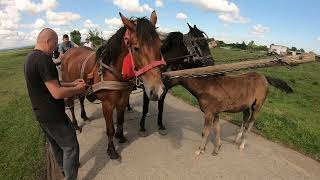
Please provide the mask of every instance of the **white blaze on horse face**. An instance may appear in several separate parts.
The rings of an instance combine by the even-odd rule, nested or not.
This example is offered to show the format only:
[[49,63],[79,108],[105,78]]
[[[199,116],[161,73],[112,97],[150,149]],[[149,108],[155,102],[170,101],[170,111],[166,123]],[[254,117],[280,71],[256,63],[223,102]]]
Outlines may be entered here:
[[142,80],[144,85],[145,91],[149,99],[149,100],[154,101],[158,101],[160,99],[164,92],[164,88],[165,88],[162,82],[162,81],[157,82],[153,83],[150,83],[150,81],[148,81],[146,77],[142,76]]

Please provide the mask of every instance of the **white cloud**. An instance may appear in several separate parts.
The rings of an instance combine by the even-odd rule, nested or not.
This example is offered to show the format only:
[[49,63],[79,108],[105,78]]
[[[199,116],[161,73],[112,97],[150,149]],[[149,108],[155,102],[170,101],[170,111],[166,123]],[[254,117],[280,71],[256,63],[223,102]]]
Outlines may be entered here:
[[240,14],[240,10],[237,6],[237,5],[227,0],[180,0],[181,2],[190,3],[195,5],[207,11],[213,12],[218,14],[219,19],[226,23],[248,23],[250,20],[247,18],[241,16]]
[[55,8],[57,5],[58,4],[56,0],[41,0],[41,2],[37,3],[30,0],[14,0],[14,5],[18,10],[23,11],[29,12],[32,13],[38,13],[44,11],[49,11]]
[[97,28],[98,26],[98,25],[93,23],[90,19],[86,19],[88,20],[85,20],[83,26],[86,28]]
[[122,26],[123,26],[123,24],[120,18],[118,18],[114,17],[110,19],[106,18],[105,21],[105,23],[111,27],[109,28],[118,28]]
[[177,14],[176,17],[176,18],[180,20],[184,20],[188,18],[189,17],[185,14],[181,12]]
[[13,30],[14,30],[18,29],[19,25],[19,22],[21,18],[21,16],[18,10],[13,6],[6,6],[5,8],[1,9],[0,10],[0,29]]
[[103,40],[104,39],[108,39],[116,32],[113,30],[104,30],[106,31],[102,31]]
[[243,17],[238,14],[232,14],[228,13],[230,14],[221,14],[217,17],[221,20],[226,23],[239,23],[244,24],[249,22],[250,20],[247,18]]
[[163,7],[164,5],[162,1],[160,0],[156,0],[155,5],[157,7]]
[[39,29],[44,28],[45,24],[45,21],[43,19],[39,18],[35,21],[34,26],[34,28]]
[[316,39],[319,41],[320,41],[320,36]]
[[46,18],[49,24],[54,25],[69,25],[72,21],[76,21],[82,18],[81,17],[79,14],[78,14],[70,12],[55,12],[50,11],[46,12]]
[[264,37],[265,33],[270,32],[270,28],[265,26],[260,25],[262,24],[257,24],[255,25],[254,25],[251,31],[251,35],[252,34],[258,37]]
[[126,11],[133,13],[142,13],[146,11],[148,12],[152,12],[154,10],[147,4],[140,5],[140,4],[139,0],[113,0],[113,4],[117,6]]

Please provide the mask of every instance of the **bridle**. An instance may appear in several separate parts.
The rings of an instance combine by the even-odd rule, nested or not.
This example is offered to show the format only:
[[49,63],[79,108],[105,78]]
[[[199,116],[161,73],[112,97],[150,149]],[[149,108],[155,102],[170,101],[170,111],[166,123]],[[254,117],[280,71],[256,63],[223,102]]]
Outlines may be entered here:
[[138,70],[136,70],[132,53],[132,44],[130,43],[131,41],[132,36],[130,30],[127,29],[125,33],[124,40],[129,52],[129,54],[131,57],[133,68],[134,73],[136,78],[145,73],[156,67],[164,65],[166,65],[166,62],[161,54],[161,60],[156,60],[144,66]]

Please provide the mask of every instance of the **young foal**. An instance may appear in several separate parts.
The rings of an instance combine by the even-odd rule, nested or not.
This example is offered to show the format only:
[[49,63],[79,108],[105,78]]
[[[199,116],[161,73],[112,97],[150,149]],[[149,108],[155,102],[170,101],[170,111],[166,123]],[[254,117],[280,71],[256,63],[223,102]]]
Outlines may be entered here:
[[205,119],[204,126],[202,133],[202,141],[201,145],[196,153],[198,155],[204,152],[208,136],[211,128],[214,130],[215,136],[213,155],[217,155],[218,152],[221,146],[219,118],[219,113],[224,112],[230,112],[232,113],[243,112],[243,122],[235,140],[236,143],[240,143],[239,148],[244,149],[247,134],[249,133],[267,96],[268,90],[268,81],[265,76],[252,72],[248,73],[236,76],[211,76],[203,77],[183,78],[179,78],[168,80],[168,77],[165,77],[164,83],[170,86],[181,85],[188,90],[191,94],[197,98],[201,110],[204,114]]
[[[172,70],[177,70],[194,68],[201,67],[214,64],[214,60],[211,58],[206,59],[204,62],[197,60],[190,62],[184,62],[186,55],[190,55],[187,47],[184,42],[183,37],[184,35],[180,32],[171,32],[163,42],[161,49],[161,51],[167,63],[167,65],[163,71]],[[208,44],[205,39],[204,32],[198,29],[195,25],[192,27],[188,24],[189,29],[188,36],[195,39],[198,38],[199,40],[195,42],[198,43],[199,49],[197,50],[202,52],[202,56],[211,57],[211,53]],[[158,102],[158,111],[159,109],[158,118],[158,122],[157,120],[159,130],[157,131],[162,135],[166,135],[167,133],[166,129],[162,122],[162,117],[164,102],[168,89],[171,88],[169,84],[168,86],[165,86],[165,91],[163,95]],[[148,112],[149,100],[148,96],[144,92],[143,101],[143,114],[140,122],[140,126],[139,135],[143,137],[147,136],[148,134],[145,128],[145,122],[146,116]]]

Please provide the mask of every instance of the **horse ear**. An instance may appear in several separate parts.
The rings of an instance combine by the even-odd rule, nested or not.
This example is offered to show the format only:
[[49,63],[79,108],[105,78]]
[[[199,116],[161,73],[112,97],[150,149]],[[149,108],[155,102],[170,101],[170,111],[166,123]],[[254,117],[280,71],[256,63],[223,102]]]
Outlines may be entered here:
[[189,25],[191,24],[187,23],[188,26],[191,31],[193,29],[192,26]]
[[195,25],[194,24],[194,28],[197,29],[197,26]]
[[153,25],[155,26],[157,22],[157,15],[155,9],[151,14],[150,20]]
[[135,30],[135,26],[134,23],[129,20],[129,19],[124,16],[119,12],[119,14],[123,23],[129,30],[133,32]]

